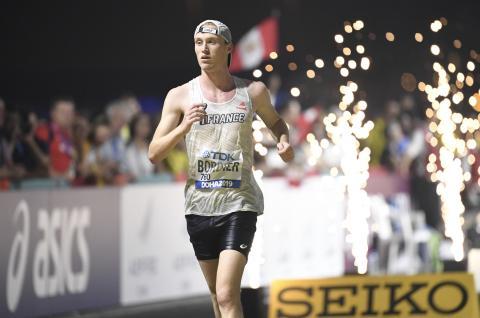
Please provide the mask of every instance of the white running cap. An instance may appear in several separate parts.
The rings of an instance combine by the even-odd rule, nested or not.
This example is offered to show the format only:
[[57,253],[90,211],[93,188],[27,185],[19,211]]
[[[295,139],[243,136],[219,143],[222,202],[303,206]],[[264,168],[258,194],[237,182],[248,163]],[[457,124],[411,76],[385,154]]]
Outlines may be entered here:
[[[198,33],[209,33],[221,36],[227,43],[232,43],[232,38],[230,30],[225,24],[219,21],[215,20],[206,20],[202,22],[196,27],[194,34],[194,36]],[[203,26],[208,23],[212,24],[216,26],[216,29],[208,26]]]

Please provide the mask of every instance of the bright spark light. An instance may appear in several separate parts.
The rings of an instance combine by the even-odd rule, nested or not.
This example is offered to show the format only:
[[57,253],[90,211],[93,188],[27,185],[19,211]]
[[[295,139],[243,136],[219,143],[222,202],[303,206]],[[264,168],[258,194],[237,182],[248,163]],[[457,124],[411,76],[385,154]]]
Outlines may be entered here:
[[325,65],[323,60],[321,59],[316,59],[315,62],[315,66],[318,68],[323,68],[324,66]]
[[307,141],[309,145],[308,157],[307,161],[310,166],[314,166],[318,163],[321,158],[322,152],[323,152],[322,148],[319,143],[314,134],[310,133],[309,133],[306,138]]
[[423,35],[420,33],[415,33],[415,40],[420,43],[423,41]]
[[454,73],[456,70],[456,68],[454,64],[453,63],[449,63],[448,66],[448,70],[450,73]]
[[470,87],[473,86],[474,82],[474,80],[472,76],[468,75],[467,75],[465,79],[465,84]]
[[364,70],[368,70],[370,66],[370,62],[369,58],[365,57],[362,57],[361,62],[361,68]]
[[424,91],[425,91],[426,86],[424,82],[420,81],[418,84],[418,89],[423,92]]
[[337,56],[334,62],[334,65],[338,68],[342,66],[345,62],[345,60],[343,56]]
[[440,53],[440,49],[438,45],[434,44],[435,45],[431,45],[431,53],[434,55],[439,55]]
[[271,52],[269,55],[270,59],[274,60],[278,58],[278,54],[275,52]]
[[298,97],[300,95],[300,91],[298,87],[292,87],[290,91],[291,95],[294,97]]
[[469,104],[473,107],[477,104],[477,100],[475,96],[471,96],[469,99]]
[[253,72],[253,76],[256,78],[260,78],[262,75],[262,71],[258,69],[255,69]]
[[435,20],[435,21],[431,23],[430,27],[433,32],[437,32],[442,28],[442,24],[439,20]]
[[364,24],[362,20],[356,20],[358,21],[354,22],[353,27],[355,30],[360,31],[364,26]]
[[347,77],[349,74],[349,70],[346,68],[341,68],[340,73],[343,77]]
[[[430,120],[429,129],[432,134],[430,144],[434,147],[439,147],[439,154],[438,159],[434,154],[430,154],[426,168],[431,174],[432,181],[437,183],[437,193],[440,197],[442,215],[445,225],[445,235],[452,240],[452,251],[456,261],[461,261],[464,257],[464,235],[462,229],[464,208],[461,197],[461,191],[465,188],[465,183],[470,176],[465,174],[462,167],[461,159],[467,156],[469,148],[477,146],[475,140],[465,142],[462,136],[458,137],[458,126],[463,133],[467,131],[468,122],[460,113],[452,111],[452,104],[459,104],[464,98],[462,91],[453,92],[449,83],[450,77],[445,69],[440,63],[436,62],[433,67],[438,76],[437,86],[424,90],[433,106],[427,109],[427,116]],[[432,45],[432,53],[437,56],[441,49],[436,45],[435,51]],[[450,73],[455,72],[455,67],[450,62],[448,69]],[[462,77],[460,72],[457,77]],[[433,136],[438,135],[438,139]]]
[[[339,106],[340,114],[331,113],[323,119],[331,144],[341,150],[341,160],[340,167],[332,167],[329,173],[333,176],[342,175],[345,182],[347,207],[345,223],[348,231],[346,240],[351,246],[354,263],[358,273],[363,274],[367,272],[368,235],[369,229],[367,220],[370,214],[370,205],[368,195],[364,189],[367,183],[370,157],[370,148],[361,149],[359,140],[367,138],[374,125],[372,121],[364,122],[367,103],[363,100],[357,100],[355,95],[358,91],[358,84],[347,79],[351,73],[344,65],[346,60],[339,55],[334,63],[347,84],[339,86],[340,98]],[[362,70],[368,70],[370,66],[370,58],[362,57],[359,64]],[[357,66],[357,61],[349,60],[346,64],[353,72]],[[326,149],[330,143],[327,139],[321,139],[319,149]],[[359,20],[353,24],[353,28],[358,31],[364,27],[363,22]],[[356,51],[362,55],[366,49],[361,45],[356,45]],[[319,147],[312,141],[314,147]]]
[[467,64],[467,68],[468,70],[473,72],[475,69],[475,64],[471,61],[470,60]]

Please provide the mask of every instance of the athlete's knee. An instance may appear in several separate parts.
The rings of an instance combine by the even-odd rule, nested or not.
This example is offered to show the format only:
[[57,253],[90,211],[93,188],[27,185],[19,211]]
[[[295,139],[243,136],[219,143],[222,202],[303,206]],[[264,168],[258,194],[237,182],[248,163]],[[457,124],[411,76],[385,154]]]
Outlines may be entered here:
[[227,309],[232,308],[238,305],[239,304],[240,296],[240,291],[235,290],[228,286],[219,286],[221,287],[217,287],[216,294],[218,304],[220,308]]
[[212,301],[214,305],[218,305],[218,302],[216,293],[212,293],[212,291],[210,295]]
[[214,285],[213,286],[209,285],[208,284],[208,288],[211,295],[216,297],[216,289]]

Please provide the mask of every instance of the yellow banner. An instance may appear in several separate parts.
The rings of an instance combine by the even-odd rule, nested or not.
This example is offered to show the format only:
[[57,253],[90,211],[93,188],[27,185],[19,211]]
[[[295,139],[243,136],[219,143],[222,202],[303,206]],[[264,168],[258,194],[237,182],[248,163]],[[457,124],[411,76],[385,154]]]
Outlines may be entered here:
[[270,301],[269,318],[337,317],[346,318],[354,317],[425,318],[449,317],[460,318],[479,318],[477,298],[472,275],[465,273],[450,273],[446,274],[403,276],[351,276],[326,279],[304,280],[282,280],[273,282],[270,291]]

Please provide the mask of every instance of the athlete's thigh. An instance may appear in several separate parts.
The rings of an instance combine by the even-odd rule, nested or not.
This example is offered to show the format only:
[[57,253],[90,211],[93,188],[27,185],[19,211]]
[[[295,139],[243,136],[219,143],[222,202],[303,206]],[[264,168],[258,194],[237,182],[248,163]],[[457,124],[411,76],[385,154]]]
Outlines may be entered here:
[[218,269],[219,259],[213,259],[209,260],[199,260],[199,263],[203,274],[207,282],[208,287],[211,293],[215,293],[216,283],[217,271]]
[[227,288],[236,291],[236,290],[240,291],[241,280],[245,266],[247,262],[247,258],[243,254],[238,251],[234,250],[223,250],[220,254],[218,265],[217,275],[216,280],[216,284],[217,290],[220,288]]

